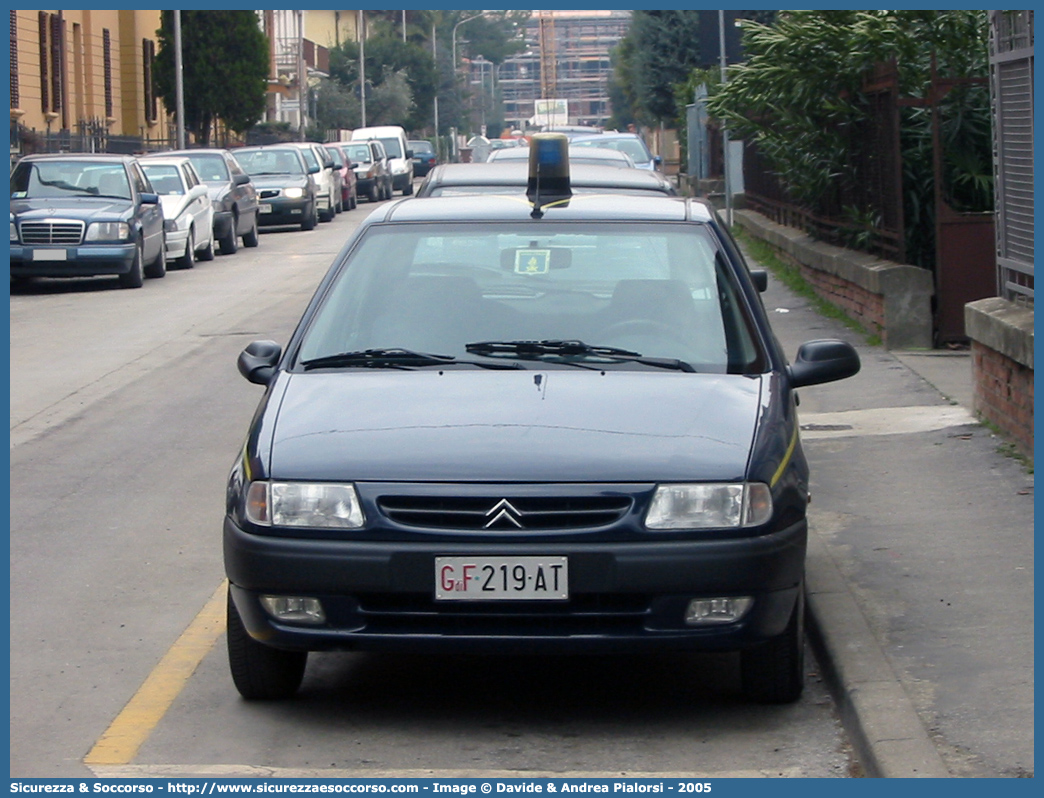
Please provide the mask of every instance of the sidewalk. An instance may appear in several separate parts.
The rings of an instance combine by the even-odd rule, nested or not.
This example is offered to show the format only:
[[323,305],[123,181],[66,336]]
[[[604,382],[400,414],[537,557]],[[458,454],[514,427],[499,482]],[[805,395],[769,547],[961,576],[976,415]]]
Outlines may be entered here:
[[803,447],[811,469],[810,541],[808,559],[809,639],[868,775],[891,777],[1033,777],[1033,477],[1022,463],[999,450],[1003,442],[973,418],[970,356],[959,352],[893,352],[865,345],[864,337],[820,315],[772,278],[763,299],[786,355],[792,360],[801,341],[838,336],[856,345],[862,360],[862,372],[849,380],[800,390]]

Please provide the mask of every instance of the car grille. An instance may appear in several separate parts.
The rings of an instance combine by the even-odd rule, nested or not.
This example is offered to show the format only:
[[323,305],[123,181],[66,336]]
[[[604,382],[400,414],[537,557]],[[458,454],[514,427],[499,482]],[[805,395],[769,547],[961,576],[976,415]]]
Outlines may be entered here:
[[277,197],[281,193],[279,189],[267,189],[259,191],[259,199],[269,199]]
[[378,507],[386,517],[403,526],[433,529],[509,531],[516,530],[573,530],[606,526],[617,522],[630,510],[632,499],[625,496],[521,497],[504,497],[383,496],[378,499]]
[[638,594],[607,595],[595,594],[576,595],[564,602],[436,602],[430,596],[415,594],[357,594],[358,611],[365,619],[367,632],[373,634],[421,634],[499,636],[547,636],[640,633],[645,627],[651,611],[651,597]]
[[81,243],[85,226],[84,222],[72,221],[54,221],[52,222],[24,222],[20,224],[21,239],[24,244],[39,245],[74,246]]

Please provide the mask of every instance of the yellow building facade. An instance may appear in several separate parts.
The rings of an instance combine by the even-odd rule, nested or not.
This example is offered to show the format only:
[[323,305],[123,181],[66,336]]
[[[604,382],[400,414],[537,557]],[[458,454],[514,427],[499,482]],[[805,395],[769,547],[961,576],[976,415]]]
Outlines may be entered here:
[[11,122],[29,130],[47,133],[96,131],[103,129],[110,135],[161,139],[169,135],[167,114],[154,88],[153,65],[158,45],[160,10],[10,10]]

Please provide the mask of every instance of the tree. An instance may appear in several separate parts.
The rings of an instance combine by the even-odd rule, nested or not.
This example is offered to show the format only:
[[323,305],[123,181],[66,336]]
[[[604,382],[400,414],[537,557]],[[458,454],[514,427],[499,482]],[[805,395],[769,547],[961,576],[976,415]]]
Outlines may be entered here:
[[[219,10],[215,11],[181,11],[181,29],[185,119],[186,129],[192,131],[197,142],[208,146],[213,122],[219,118],[232,130],[243,133],[261,118],[265,110],[269,60],[267,39],[261,30],[255,12],[244,10]],[[169,113],[174,113],[176,106],[174,36],[173,11],[163,11],[157,37],[160,44],[154,71],[156,89]]]
[[[431,54],[418,44],[402,41],[400,31],[400,38],[388,35],[380,35],[367,38],[365,45],[365,76],[370,88],[367,95],[367,123],[376,118],[372,96],[382,93],[389,101],[387,108],[407,109],[400,117],[390,120],[388,124],[400,124],[409,131],[419,129],[428,124],[431,118],[437,78]],[[358,94],[359,47],[357,42],[348,41],[330,50],[331,77]],[[385,91],[382,87],[388,80],[392,81]]]
[[[729,69],[728,82],[709,98],[708,112],[727,123],[736,136],[755,140],[795,202],[811,207],[843,181],[853,181],[850,155],[854,133],[868,120],[868,100],[863,91],[863,78],[875,63],[896,59],[902,96],[927,97],[934,57],[940,75],[950,78],[987,76],[987,23],[984,11],[807,11],[781,12],[773,25],[744,24],[744,46],[749,60]],[[948,199],[961,210],[986,210],[991,207],[989,98],[985,86],[954,90],[942,106],[945,182]],[[901,125],[908,260],[931,268],[934,259],[932,237],[933,179],[930,113],[925,108],[907,108],[902,114]]]
[[674,85],[685,80],[691,70],[700,66],[702,61],[699,46],[699,12],[688,10],[665,10],[661,11],[635,11],[627,38],[630,42],[629,78],[633,87],[633,113],[644,124],[673,121],[678,115],[674,93]]

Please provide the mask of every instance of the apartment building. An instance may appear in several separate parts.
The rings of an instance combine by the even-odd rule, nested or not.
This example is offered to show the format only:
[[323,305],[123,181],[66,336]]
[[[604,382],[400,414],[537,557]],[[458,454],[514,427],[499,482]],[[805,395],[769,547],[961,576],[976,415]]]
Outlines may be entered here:
[[161,11],[84,9],[80,10],[10,10],[10,93],[12,158],[29,142],[46,137],[75,149],[74,139],[132,137],[139,140],[167,138],[170,128],[163,104],[154,91],[153,70]]
[[[608,81],[611,74],[610,52],[628,32],[632,12],[623,10],[534,12],[526,28],[526,51],[503,62],[496,71],[496,85],[504,104],[505,124],[522,129],[534,115],[534,99],[564,99],[568,101],[569,124],[604,125],[611,115],[608,93]],[[473,86],[490,85],[490,64],[476,61],[471,64],[471,82]]]

